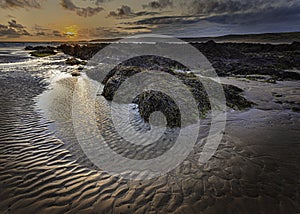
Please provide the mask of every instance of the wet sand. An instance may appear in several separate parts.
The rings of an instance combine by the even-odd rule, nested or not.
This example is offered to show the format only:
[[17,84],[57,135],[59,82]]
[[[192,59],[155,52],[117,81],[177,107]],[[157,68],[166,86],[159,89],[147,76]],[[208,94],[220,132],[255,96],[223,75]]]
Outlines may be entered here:
[[[217,151],[208,163],[202,165],[197,162],[202,148],[200,143],[195,145],[194,150],[181,165],[166,175],[152,180],[135,182],[113,176],[94,166],[84,155],[73,134],[70,107],[74,85],[79,79],[70,77],[53,82],[49,87],[39,75],[47,79],[47,75],[37,72],[33,74],[22,72],[0,72],[0,213],[79,213],[240,213],[300,213],[300,177],[299,173],[300,159],[300,114],[294,110],[299,104],[299,82],[281,82],[274,84],[231,78],[223,78],[222,82],[229,82],[244,88],[246,97],[258,104],[255,108],[245,111],[229,111],[225,135]],[[99,104],[103,115],[101,123],[106,123],[105,112],[108,104],[100,97]],[[118,138],[110,133],[111,142]],[[106,132],[110,130],[108,126],[104,126]]]

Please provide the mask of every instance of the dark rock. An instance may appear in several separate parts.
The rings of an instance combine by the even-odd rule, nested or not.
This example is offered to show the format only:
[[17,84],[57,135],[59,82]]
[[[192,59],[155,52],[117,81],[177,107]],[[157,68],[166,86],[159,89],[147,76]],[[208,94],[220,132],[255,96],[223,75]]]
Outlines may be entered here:
[[45,50],[54,50],[57,48],[50,46],[27,46],[26,45],[25,50],[31,50],[29,51],[36,50],[40,51]]
[[[139,112],[142,118],[147,122],[149,122],[150,114],[156,111],[162,112],[165,116],[167,121],[167,126],[170,127],[181,127],[181,116],[180,111],[178,107],[174,101],[173,102],[172,98],[158,91],[146,91],[138,96],[133,102],[139,105]],[[192,121],[195,122],[197,121]]]
[[48,47],[44,47],[46,48],[38,49],[30,53],[31,56],[38,57],[44,57],[54,55],[58,53],[51,48],[49,50]]
[[106,46],[109,44],[93,44],[81,45],[77,44],[73,45],[65,44],[63,44],[59,46],[58,45],[57,50],[61,51],[66,54],[83,60],[87,60],[91,58],[98,52]]
[[295,112],[300,112],[300,106],[294,106],[290,109]]
[[74,58],[69,58],[66,60],[66,64],[69,65],[73,66],[76,65],[86,65],[86,62],[79,60],[73,57]]
[[[170,97],[158,91],[151,91],[153,90],[143,92],[131,102],[138,104],[139,112],[141,116],[145,121],[149,122],[149,117],[153,112],[158,111],[163,112],[167,119],[167,123],[169,127],[175,127],[188,125],[186,124],[181,124],[181,116],[178,107]],[[145,70],[144,56],[143,58],[138,57],[130,59],[135,63],[125,62],[113,69],[103,81],[104,87],[102,95],[108,100],[113,100],[115,93],[123,82],[128,78],[138,73],[146,71]],[[197,104],[200,117],[204,117],[206,113],[210,110],[210,103],[207,94],[203,85],[198,77],[191,73],[176,72],[171,70],[167,67],[161,69],[161,71],[166,72],[173,75],[182,81],[192,93]],[[224,85],[224,90],[228,106],[235,109],[242,109],[250,107],[254,104],[248,101],[240,95],[244,91],[234,86]],[[195,112],[190,112],[190,118],[186,119],[186,121],[195,122]],[[124,66],[124,64],[137,65],[139,60],[143,68],[135,66]],[[164,60],[165,59],[157,56],[156,63]],[[180,103],[187,103],[184,98],[180,98]],[[214,82],[206,80],[213,88]],[[171,88],[176,86],[169,85]],[[151,56],[152,60],[153,56]]]
[[71,74],[72,76],[77,77],[81,75],[82,74],[78,71],[73,71]]
[[231,108],[236,110],[240,110],[251,107],[251,106],[255,105],[253,102],[249,101],[243,97],[242,98],[241,94],[243,91],[243,90],[235,86],[229,85],[223,85],[225,95],[226,99],[226,105]]

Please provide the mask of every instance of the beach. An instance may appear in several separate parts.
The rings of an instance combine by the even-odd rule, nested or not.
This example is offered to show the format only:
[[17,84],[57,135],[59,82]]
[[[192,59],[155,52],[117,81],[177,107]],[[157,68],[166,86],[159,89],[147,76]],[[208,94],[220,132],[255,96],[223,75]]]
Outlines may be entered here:
[[[269,73],[264,73],[260,76],[253,74],[224,75],[220,77],[222,83],[241,88],[243,97],[256,105],[241,110],[228,108],[225,132],[217,151],[207,163],[202,164],[198,161],[200,152],[203,148],[202,142],[207,135],[210,119],[203,118],[199,139],[186,159],[178,167],[159,177],[148,180],[135,181],[116,176],[96,166],[86,156],[76,138],[72,121],[72,105],[75,86],[79,83],[83,91],[90,83],[89,78],[83,74],[77,78],[71,73],[83,65],[68,65],[64,61],[71,56],[64,53],[38,58],[29,55],[30,51],[24,51],[25,43],[18,46],[0,47],[0,204],[1,213],[40,213],[212,213],[300,213],[300,155],[300,111],[300,82],[290,72],[300,75],[297,69],[286,69],[285,73],[275,76],[275,81],[270,81]],[[97,117],[100,124],[99,129],[114,146],[121,142],[113,127],[108,117],[110,102],[100,95],[97,100]],[[145,152],[145,156],[157,155],[167,144],[154,149],[150,147]],[[137,124],[144,124],[143,118],[134,118]],[[120,152],[129,155],[124,147]]]

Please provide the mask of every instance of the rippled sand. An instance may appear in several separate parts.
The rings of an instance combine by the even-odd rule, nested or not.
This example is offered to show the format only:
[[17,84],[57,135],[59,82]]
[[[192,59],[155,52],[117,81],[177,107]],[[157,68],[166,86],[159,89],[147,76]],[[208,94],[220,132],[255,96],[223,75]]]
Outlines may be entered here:
[[[50,90],[46,90],[46,86],[41,78],[22,72],[0,72],[0,213],[60,213],[221,213],[300,213],[300,167],[300,114],[290,110],[288,106],[280,107],[272,94],[270,88],[279,87],[282,95],[280,99],[292,100],[297,103],[299,91],[299,82],[286,83],[285,89],[280,85],[224,79],[224,80],[245,87],[247,96],[259,105],[255,109],[243,112],[229,112],[225,135],[216,153],[207,164],[201,165],[197,161],[202,148],[200,143],[196,145],[191,155],[178,167],[166,175],[152,180],[135,182],[112,176],[93,165],[85,156],[76,140],[72,126],[70,105],[74,84],[79,80],[75,78],[68,78],[60,80],[53,84]],[[105,117],[105,100],[99,101],[103,111],[99,112],[102,124],[108,123]],[[109,133],[111,141],[116,140],[113,132],[106,126],[104,126]],[[264,108],[269,105],[273,108]],[[257,91],[261,91],[257,96]]]

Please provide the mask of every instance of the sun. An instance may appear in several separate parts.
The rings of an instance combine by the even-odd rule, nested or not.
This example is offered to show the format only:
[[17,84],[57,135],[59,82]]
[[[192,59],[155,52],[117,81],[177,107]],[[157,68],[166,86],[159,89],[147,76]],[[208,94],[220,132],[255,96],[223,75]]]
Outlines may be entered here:
[[77,38],[78,34],[78,26],[76,25],[70,25],[72,26],[65,27],[65,28],[64,32],[63,32],[66,37],[70,39],[74,39]]

